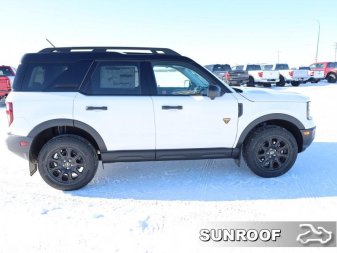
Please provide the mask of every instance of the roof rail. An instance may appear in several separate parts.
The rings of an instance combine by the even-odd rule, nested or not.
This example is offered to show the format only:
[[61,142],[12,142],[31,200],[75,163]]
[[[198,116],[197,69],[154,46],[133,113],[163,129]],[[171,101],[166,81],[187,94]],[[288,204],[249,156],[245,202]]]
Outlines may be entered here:
[[171,49],[165,48],[161,48],[141,47],[57,47],[53,48],[46,48],[38,52],[41,53],[60,53],[81,52],[112,52],[124,54],[153,54],[166,55],[179,56],[181,55]]

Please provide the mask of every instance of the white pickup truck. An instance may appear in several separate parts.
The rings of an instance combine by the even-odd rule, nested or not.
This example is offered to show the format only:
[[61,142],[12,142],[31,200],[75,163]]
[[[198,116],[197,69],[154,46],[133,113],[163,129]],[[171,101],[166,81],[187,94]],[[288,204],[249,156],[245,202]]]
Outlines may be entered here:
[[325,79],[324,71],[322,70],[316,70],[315,68],[317,64],[313,64],[308,67],[304,67],[304,66],[298,68],[301,70],[307,70],[310,77],[309,80],[312,83],[318,83],[320,81]]
[[310,75],[309,75],[307,70],[295,69],[290,69],[288,64],[282,64],[279,63],[275,64],[264,64],[260,67],[264,70],[275,70],[279,72],[279,82],[275,84],[278,86],[283,86],[287,83],[291,83],[292,86],[298,86],[302,83],[306,83],[310,78]]
[[257,64],[248,64],[246,65],[239,65],[232,67],[233,72],[234,71],[240,71],[245,70],[243,71],[248,71],[249,76],[249,80],[247,84],[247,86],[255,86],[255,84],[261,84],[266,87],[270,87],[272,83],[276,83],[279,82],[279,73],[278,71],[270,70],[262,70],[261,66]]

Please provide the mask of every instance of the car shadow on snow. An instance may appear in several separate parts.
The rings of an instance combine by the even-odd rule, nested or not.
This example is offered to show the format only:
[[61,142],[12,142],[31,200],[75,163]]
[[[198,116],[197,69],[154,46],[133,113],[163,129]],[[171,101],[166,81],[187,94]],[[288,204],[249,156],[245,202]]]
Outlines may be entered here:
[[91,183],[87,186],[79,190],[65,193],[76,196],[118,199],[156,200],[223,201],[269,199],[286,199],[337,196],[337,164],[335,159],[337,155],[337,143],[313,143],[304,153],[300,154],[294,167],[287,173],[281,177],[268,179],[258,177],[245,166],[237,167],[232,159],[187,161],[150,162],[106,164],[104,170],[100,169]]

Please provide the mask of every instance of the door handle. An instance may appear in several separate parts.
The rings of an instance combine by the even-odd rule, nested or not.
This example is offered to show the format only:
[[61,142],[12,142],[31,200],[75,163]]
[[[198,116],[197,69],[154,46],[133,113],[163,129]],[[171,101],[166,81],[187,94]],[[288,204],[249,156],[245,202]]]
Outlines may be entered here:
[[180,106],[173,106],[163,105],[162,108],[162,110],[182,110],[183,108],[183,106],[178,105]]
[[87,105],[86,110],[108,110],[108,107],[106,106],[97,106],[99,107],[93,106],[88,106]]

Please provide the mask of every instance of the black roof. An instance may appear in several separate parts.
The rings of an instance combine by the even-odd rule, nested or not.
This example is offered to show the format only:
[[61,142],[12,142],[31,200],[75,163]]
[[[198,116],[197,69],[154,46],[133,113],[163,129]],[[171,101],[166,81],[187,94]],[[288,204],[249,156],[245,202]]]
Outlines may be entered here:
[[22,63],[29,62],[35,62],[42,61],[46,62],[63,61],[93,60],[115,59],[126,60],[171,60],[179,60],[192,61],[192,60],[179,54],[171,49],[165,48],[137,47],[58,47],[54,48],[46,48],[42,50],[37,53],[29,53],[25,55],[22,59]]

